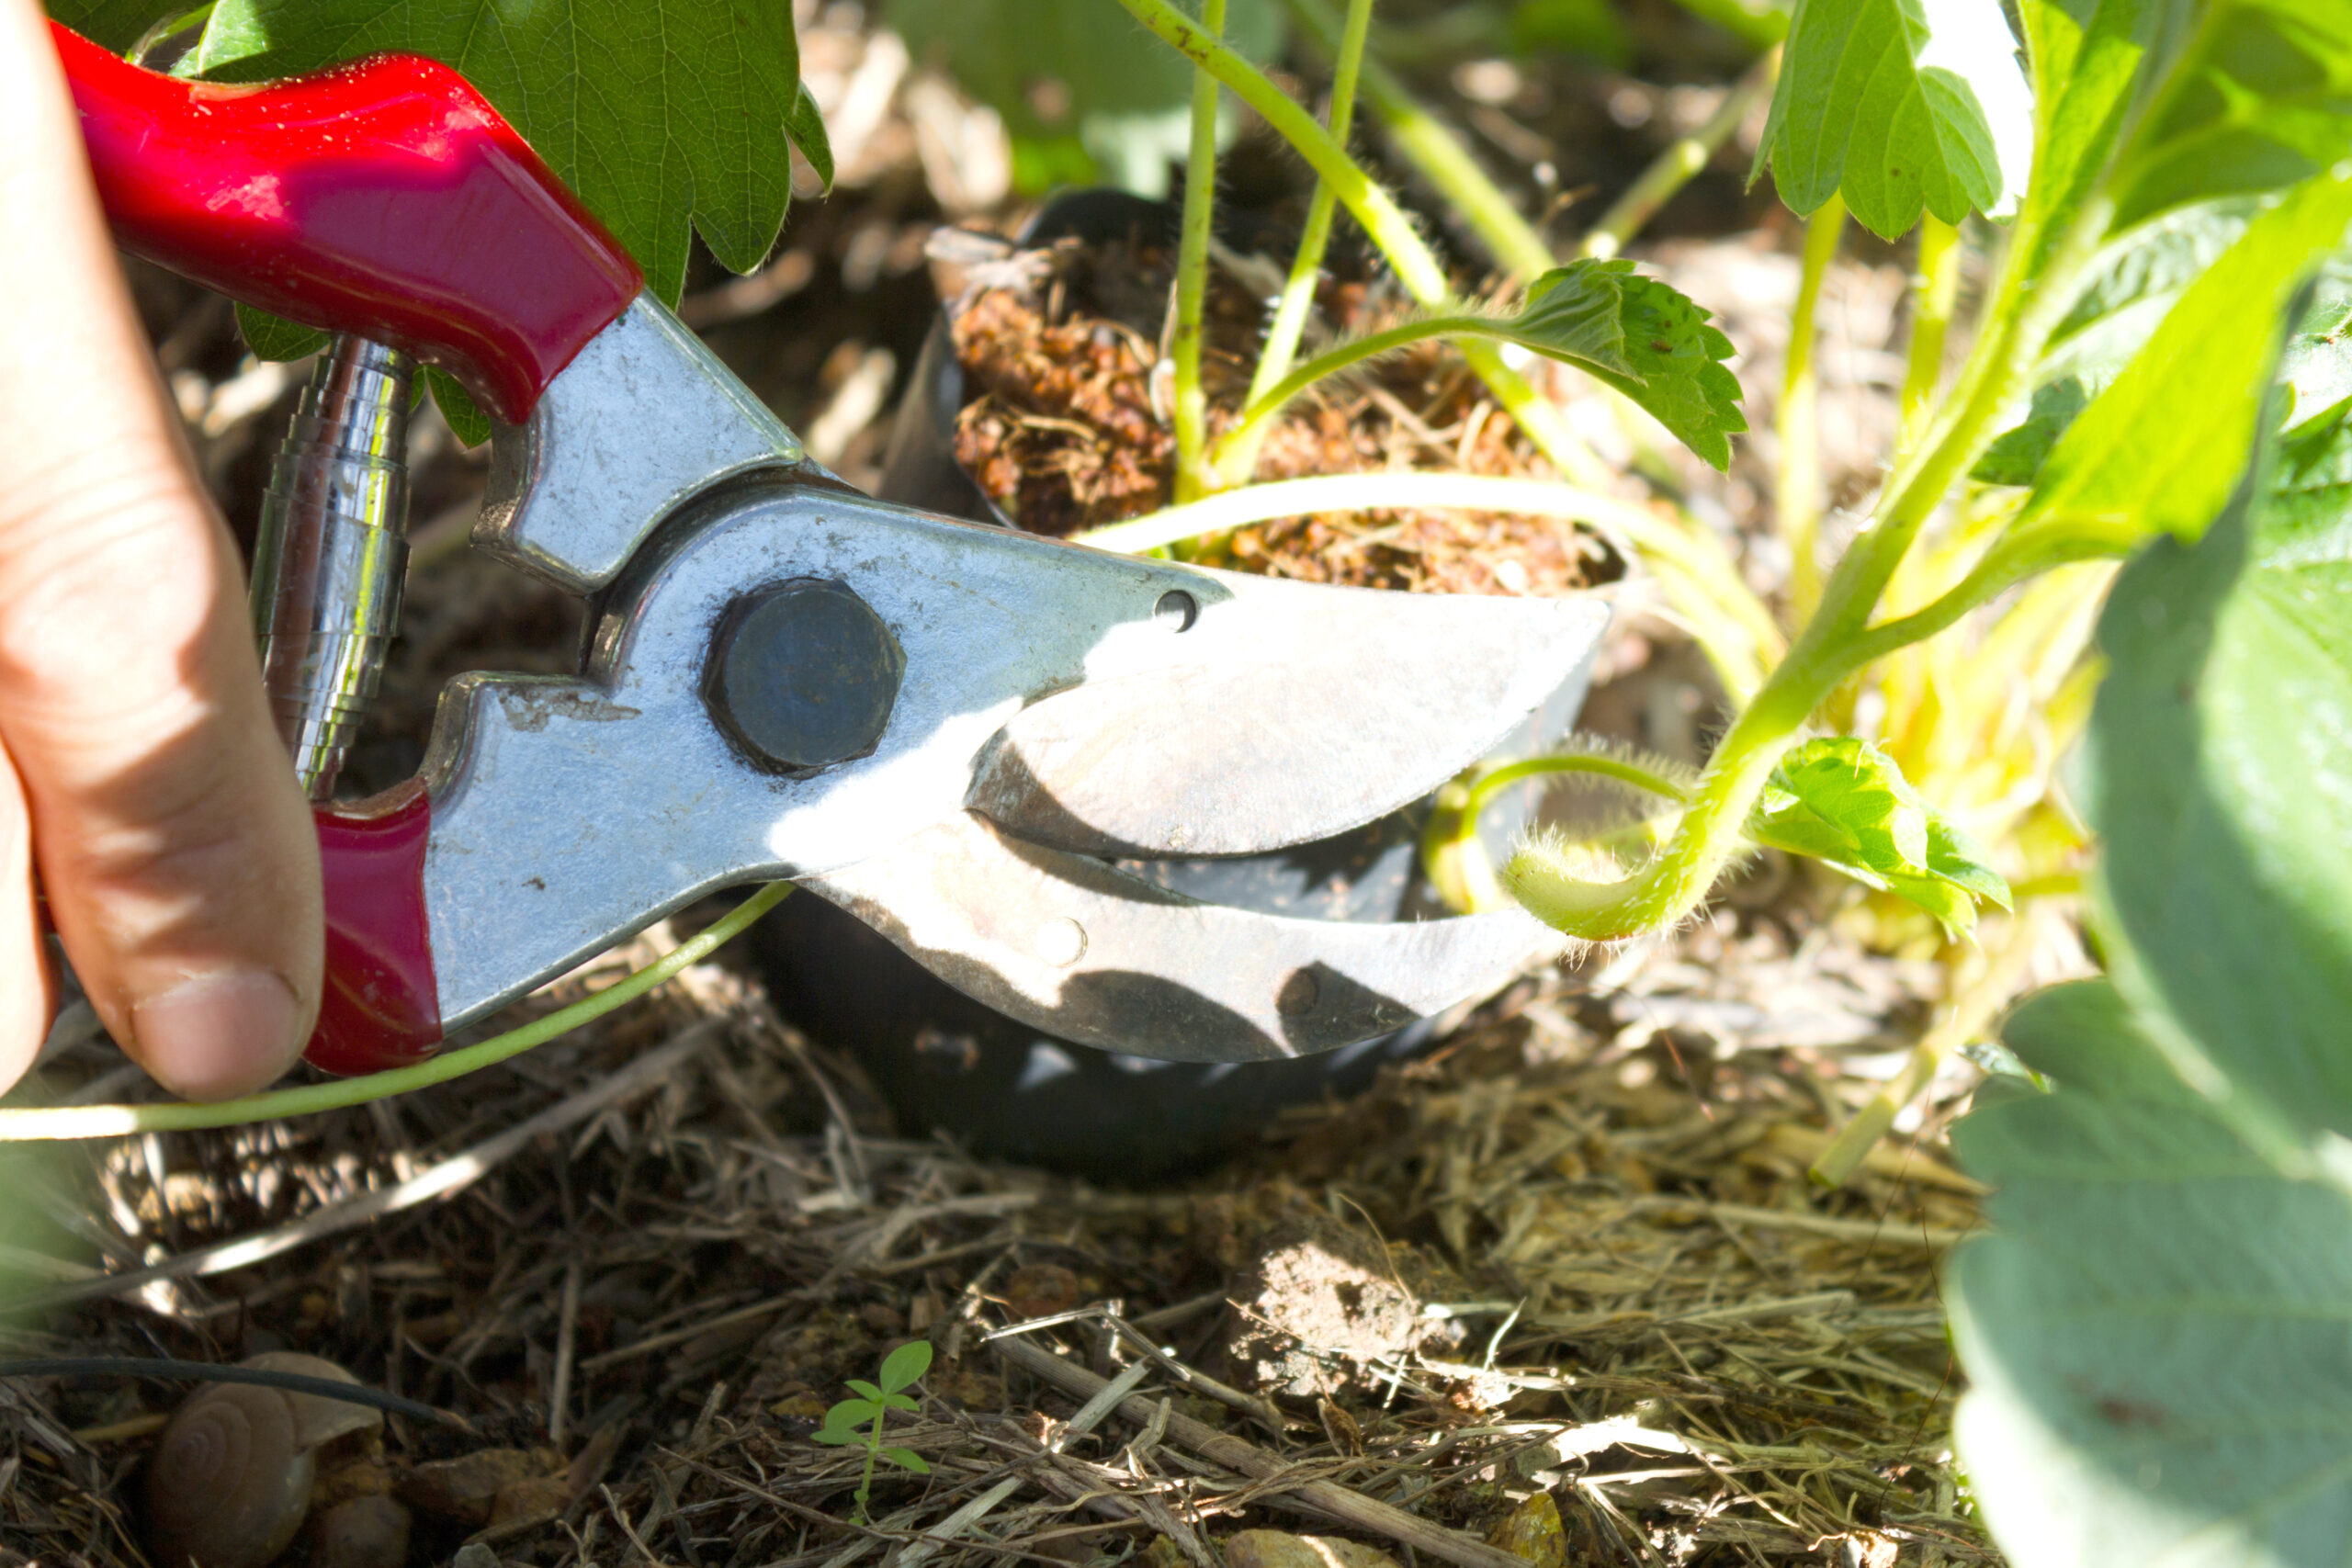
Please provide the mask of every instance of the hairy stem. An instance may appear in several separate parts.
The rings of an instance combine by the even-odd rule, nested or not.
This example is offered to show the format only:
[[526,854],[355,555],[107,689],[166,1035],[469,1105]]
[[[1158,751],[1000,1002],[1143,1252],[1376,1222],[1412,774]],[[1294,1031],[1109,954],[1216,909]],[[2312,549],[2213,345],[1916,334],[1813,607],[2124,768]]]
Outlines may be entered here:
[[105,1137],[238,1125],[357,1105],[456,1078],[513,1057],[576,1029],[644,994],[704,959],[792,892],[790,882],[767,885],[708,929],[606,989],[534,1021],[467,1048],[447,1053],[408,1067],[212,1103],[125,1104],[0,1110],[0,1143]]
[[[1173,424],[1177,453],[1175,492],[1180,502],[1197,497],[1206,487],[1206,400],[1201,378],[1203,321],[1214,212],[1219,85],[1207,71],[1196,69],[1193,76],[1189,144],[1170,355],[1173,365]],[[1222,35],[1227,0],[1202,0],[1202,28],[1212,40]]]
[[1823,500],[1819,449],[1815,320],[1820,291],[1844,228],[1845,207],[1834,195],[1807,222],[1799,291],[1792,313],[1784,378],[1777,412],[1779,457],[1774,502],[1779,527],[1792,555],[1790,605],[1792,620],[1802,625],[1819,602],[1821,584],[1817,537]]
[[1940,381],[1948,332],[1957,303],[1961,257],[1957,228],[1929,214],[1923,215],[1917,239],[1912,327],[1905,374],[1899,402],[1901,423],[1898,449],[1907,449],[1924,433]]
[[1766,51],[1734,85],[1713,115],[1690,134],[1677,141],[1657,157],[1592,227],[1580,244],[1583,254],[1604,260],[1614,257],[1668,200],[1699,175],[1758,103],[1772,92],[1782,55],[1777,44]]
[[[1363,68],[1363,96],[1397,152],[1456,209],[1505,270],[1529,278],[1555,265],[1553,249],[1520,212],[1516,205],[1487,175],[1452,131],[1413,96],[1402,82],[1376,59],[1366,59]],[[1285,7],[1316,46],[1335,61],[1344,34],[1340,17],[1320,0],[1283,0]]]
[[1255,390],[1222,450],[1231,450],[1249,441],[1251,448],[1291,400],[1318,381],[1415,343],[1434,338],[1491,337],[1498,324],[1491,318],[1464,314],[1426,317],[1339,344],[1279,378],[1262,391]]
[[[1318,181],[1311,200],[1293,264],[1266,335],[1246,402],[1257,404],[1290,370],[1313,301],[1338,200],[1329,183]],[[1336,56],[1327,130],[1342,148],[1347,144],[1371,18],[1373,0],[1351,0]],[[1221,443],[1212,460],[1221,484],[1246,482],[1253,471],[1268,429],[1264,426],[1250,434],[1232,433]]]
[[1966,371],[1920,453],[1892,475],[1871,525],[1848,550],[1824,588],[1820,607],[1714,751],[1673,839],[1639,872],[1612,883],[1589,883],[1539,844],[1524,849],[1505,870],[1505,884],[1533,913],[1573,936],[1611,941],[1669,924],[1697,906],[1741,847],[1744,824],[1773,768],[1851,666],[1852,652],[1895,570],[1928,517],[1989,441],[1998,416],[2028,372],[2106,222],[2104,203],[2086,202],[2041,266],[2027,262],[2039,252],[2030,219],[2019,219],[2000,283]]

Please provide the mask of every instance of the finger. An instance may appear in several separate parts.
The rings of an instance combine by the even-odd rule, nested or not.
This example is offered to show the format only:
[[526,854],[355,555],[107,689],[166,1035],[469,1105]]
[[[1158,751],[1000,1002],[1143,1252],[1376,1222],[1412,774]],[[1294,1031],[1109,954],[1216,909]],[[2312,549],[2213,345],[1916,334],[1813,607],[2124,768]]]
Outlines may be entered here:
[[113,257],[60,70],[38,12],[27,0],[0,0],[0,271],[14,306],[0,342],[0,741],[16,761],[29,807],[34,850],[56,928],[96,1010],[117,1038],[165,1085],[197,1098],[240,1093],[274,1078],[301,1047],[316,1004],[322,940],[316,848],[307,812],[263,699],[234,547],[193,477]]
[[5,751],[0,750],[0,1092],[18,1081],[42,1044],[54,1004],[53,987],[34,907],[29,821],[17,775]]

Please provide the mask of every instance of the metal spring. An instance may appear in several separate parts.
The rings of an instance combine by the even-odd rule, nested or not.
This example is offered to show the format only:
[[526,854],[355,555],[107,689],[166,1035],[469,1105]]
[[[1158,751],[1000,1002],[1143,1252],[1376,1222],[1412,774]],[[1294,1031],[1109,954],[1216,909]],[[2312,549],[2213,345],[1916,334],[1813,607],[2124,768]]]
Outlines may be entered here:
[[414,362],[398,350],[345,334],[322,357],[304,391],[287,438],[277,455],[257,534],[252,590],[254,617],[272,711],[306,792],[312,800],[330,799],[345,754],[379,682],[390,639],[397,630],[406,561],[406,441]]

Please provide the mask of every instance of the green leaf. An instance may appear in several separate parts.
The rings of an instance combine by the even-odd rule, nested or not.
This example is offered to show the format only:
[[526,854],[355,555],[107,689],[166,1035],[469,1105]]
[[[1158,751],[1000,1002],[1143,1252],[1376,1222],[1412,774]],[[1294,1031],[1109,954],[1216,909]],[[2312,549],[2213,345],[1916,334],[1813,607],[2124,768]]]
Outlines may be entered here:
[[[838,1403],[828,1410],[821,1425],[828,1429],[841,1429],[869,1422],[881,1413],[877,1395],[846,1400]],[[851,1387],[862,1386],[853,1380]],[[861,1385],[868,1389],[872,1385]]]
[[236,301],[233,313],[249,350],[261,361],[289,362],[322,352],[328,345],[331,334]]
[[1984,0],[1797,0],[1755,174],[1770,163],[1783,202],[1808,216],[1838,193],[1863,226],[1890,240],[1917,224],[1923,206],[1947,222],[1958,223],[1972,211],[1996,212],[2024,186],[2031,151],[2032,106],[2002,8]]
[[1734,375],[1721,363],[1735,352],[1727,338],[1709,323],[1709,313],[1668,285],[1634,273],[1630,260],[1600,261],[1587,258],[1544,274],[1529,284],[1517,314],[1496,321],[1493,334],[1554,358],[1568,360],[1623,393],[1717,470],[1728,468],[1730,435],[1748,428],[1737,404],[1743,393]]
[[889,1393],[883,1396],[882,1403],[887,1408],[911,1409],[920,1409],[920,1401],[904,1393]]
[[1994,1231],[1961,1247],[1947,1275],[1953,1337],[1972,1384],[1957,1413],[1956,1444],[1986,1522],[2018,1567],[2330,1568],[2343,1561],[2344,1521],[2352,1512],[2352,1364],[2343,1354],[2346,1301],[2352,1301],[2352,1199],[2331,1185],[2278,1176],[2168,1066],[2147,1029],[2103,982],[2057,987],[2027,1002],[2002,1032],[2021,1056],[2057,1080],[2053,1092],[2010,1094],[1963,1117],[1952,1134],[1962,1165],[1998,1189],[1987,1206]]
[[2098,627],[2109,668],[2086,732],[2084,804],[2109,852],[2098,864],[2092,889],[2112,974],[2188,1080],[2220,1095],[2234,1126],[2290,1168],[2323,1133],[2352,1134],[2352,1054],[2344,1045],[2352,1011],[2352,429],[2339,417],[2268,442],[2250,483],[2197,544],[2159,539],[2119,576]]
[[2264,208],[2260,201],[2239,198],[2198,204],[2159,216],[2114,237],[2094,256],[2074,303],[2045,342],[2028,410],[2019,423],[1995,440],[1971,476],[1985,483],[2030,485],[2055,442],[2086,406],[2123,372],[2188,289],[2240,238]]
[[794,102],[786,118],[786,135],[819,176],[825,191],[830,194],[835,179],[834,159],[818,104],[803,82],[797,85]]
[[2154,212],[2219,195],[2275,191],[2301,182],[2340,160],[2352,139],[2352,6],[2305,0],[2238,0],[2213,8],[2194,53],[2178,70],[2177,84],[2140,131],[2120,167],[2116,221],[2128,226]]
[[198,52],[198,68],[213,78],[251,81],[306,71],[381,50],[414,50],[461,71],[513,123],[639,262],[656,296],[674,305],[683,286],[692,224],[721,263],[741,273],[758,266],[774,243],[789,203],[788,126],[803,118],[790,0],[737,0],[723,6],[680,0],[582,0],[571,5],[484,5],[468,0],[220,0]]
[[827,1427],[810,1434],[810,1441],[830,1446],[853,1446],[865,1443],[865,1434],[854,1428]]
[[127,52],[143,37],[152,26],[190,7],[154,0],[47,0],[45,7],[49,17],[116,53]]
[[2352,174],[2314,178],[2254,221],[2183,294],[2121,375],[2085,409],[2052,448],[2015,527],[2086,528],[2125,540],[2160,531],[2192,539],[2218,514],[2240,477],[2270,384],[2283,321],[2298,291],[2352,226]]
[[1846,737],[1807,740],[1792,750],[1774,771],[1747,827],[1747,836],[1759,844],[1823,861],[1867,886],[1894,893],[1927,909],[1956,935],[1973,930],[1978,898],[2009,908],[2007,885],[1988,866],[1986,851],[1964,831],[1924,805],[1891,758],[1866,740]]
[[885,1391],[871,1382],[858,1379],[854,1378],[845,1380],[846,1385],[867,1401],[878,1403],[883,1399]]
[[911,1450],[895,1447],[883,1449],[878,1451],[881,1457],[913,1473],[927,1475],[931,1473],[931,1467],[922,1456]]
[[[1106,180],[1148,197],[1166,195],[1170,164],[1186,156],[1193,66],[1181,54],[1155,39],[1110,0],[888,0],[884,17],[906,40],[917,61],[944,68],[967,92],[998,112],[1019,143],[1074,135]],[[1285,28],[1276,0],[1230,0],[1226,30],[1227,43],[1255,61],[1265,62],[1279,55]],[[1198,0],[1178,0],[1185,12],[1198,17]]]
[[885,1390],[898,1391],[913,1385],[926,1373],[933,1360],[933,1348],[927,1340],[914,1339],[896,1348],[886,1357],[879,1371],[880,1383]]
[[436,367],[425,367],[424,378],[454,436],[466,447],[475,447],[492,437],[496,422],[480,409],[463,385],[454,377]]

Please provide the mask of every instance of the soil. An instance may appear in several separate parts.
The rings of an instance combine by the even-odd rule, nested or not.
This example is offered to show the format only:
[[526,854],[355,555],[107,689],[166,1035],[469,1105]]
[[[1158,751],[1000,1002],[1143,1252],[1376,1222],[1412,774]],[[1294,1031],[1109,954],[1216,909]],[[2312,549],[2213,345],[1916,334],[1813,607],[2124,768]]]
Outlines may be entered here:
[[[1171,500],[1176,451],[1154,372],[1174,263],[1164,247],[1120,241],[1087,247],[1066,241],[1032,254],[1044,265],[1019,270],[1020,282],[979,288],[950,308],[950,322],[969,399],[955,419],[955,456],[1001,509],[1029,530],[1060,536],[1142,514]],[[1445,511],[1383,510],[1288,519],[1236,531],[1199,558],[1270,575],[1397,590],[1557,595],[1620,576],[1622,565],[1594,536],[1559,520]],[[1424,343],[1298,400],[1269,435],[1255,474],[1259,480],[1410,468],[1518,477],[1554,476],[1453,350]],[[1221,265],[1211,270],[1203,370],[1213,438],[1230,428],[1247,392],[1265,315],[1261,299]],[[1321,337],[1376,331],[1408,315],[1408,304],[1391,288],[1345,275],[1326,277],[1316,302]]]

